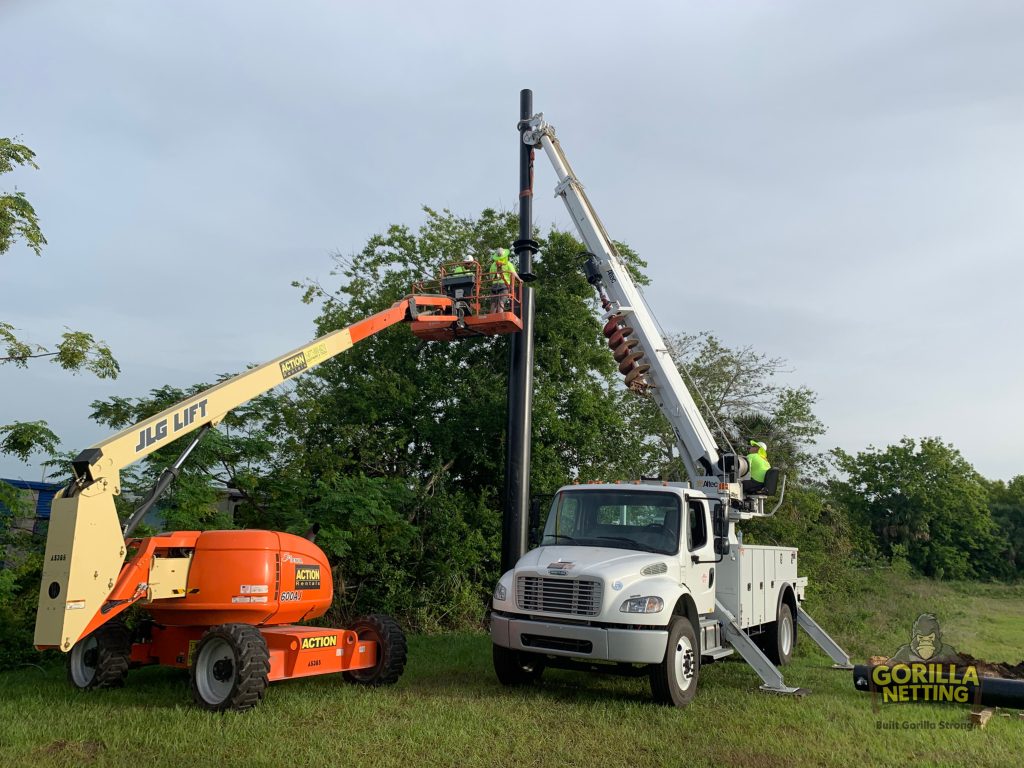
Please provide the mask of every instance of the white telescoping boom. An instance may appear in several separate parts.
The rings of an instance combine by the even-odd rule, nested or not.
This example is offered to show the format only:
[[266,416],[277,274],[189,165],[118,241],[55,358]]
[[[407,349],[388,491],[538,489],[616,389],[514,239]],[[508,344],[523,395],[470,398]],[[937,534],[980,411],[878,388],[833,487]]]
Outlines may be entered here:
[[602,293],[609,322],[616,320],[632,329],[620,370],[624,367],[629,387],[650,395],[669,422],[675,434],[681,458],[692,483],[703,476],[727,479],[729,463],[722,461],[718,445],[684,382],[652,315],[569,163],[556,137],[554,127],[545,122],[542,113],[531,118],[523,141],[545,151],[558,177],[556,194],[562,198],[585,244],[593,256],[585,266],[590,280]]

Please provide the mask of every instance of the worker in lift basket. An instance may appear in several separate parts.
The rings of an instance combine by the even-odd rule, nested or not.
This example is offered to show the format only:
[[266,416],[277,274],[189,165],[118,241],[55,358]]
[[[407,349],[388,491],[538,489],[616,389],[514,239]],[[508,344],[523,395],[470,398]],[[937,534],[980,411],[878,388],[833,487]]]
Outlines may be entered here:
[[477,263],[475,259],[467,258],[461,262],[454,264],[449,271],[449,274],[454,275],[474,273]]
[[488,272],[488,278],[491,284],[491,296],[490,313],[505,311],[510,308],[510,291],[516,271],[510,260],[511,254],[510,250],[506,248],[496,248],[491,253],[491,260]]
[[751,479],[743,481],[742,486],[745,494],[757,494],[763,490],[766,473],[771,467],[767,457],[767,447],[765,442],[750,440],[751,451],[747,457]]

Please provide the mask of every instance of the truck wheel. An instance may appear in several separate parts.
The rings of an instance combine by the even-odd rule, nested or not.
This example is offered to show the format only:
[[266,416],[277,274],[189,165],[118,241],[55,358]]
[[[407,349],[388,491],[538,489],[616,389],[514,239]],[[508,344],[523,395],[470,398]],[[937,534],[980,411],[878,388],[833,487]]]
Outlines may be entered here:
[[401,628],[395,620],[388,616],[375,614],[357,619],[351,627],[361,640],[374,641],[377,645],[377,662],[374,667],[346,672],[342,676],[348,681],[370,686],[387,685],[397,682],[404,670],[407,659],[407,641]]
[[73,685],[80,689],[109,688],[123,686],[128,672],[131,649],[131,640],[127,627],[119,620],[113,620],[97,629],[87,637],[75,644],[68,656],[68,676]]
[[779,666],[787,665],[791,660],[796,643],[796,628],[791,609],[789,605],[783,603],[780,608],[776,622],[771,624],[765,634],[764,651],[766,656],[775,664]]
[[543,659],[537,655],[523,652],[493,644],[492,649],[493,666],[500,683],[506,686],[518,686],[525,685],[538,681],[542,675],[544,670]]
[[256,706],[263,697],[268,681],[270,666],[269,652],[265,640],[255,626],[233,623],[216,626],[207,630],[196,647],[191,672],[191,687],[195,703],[202,708],[212,711],[244,711]]
[[674,616],[670,623],[665,658],[660,664],[651,665],[650,678],[653,698],[658,703],[680,707],[686,706],[695,696],[698,682],[700,662],[700,648],[692,624],[686,616]]

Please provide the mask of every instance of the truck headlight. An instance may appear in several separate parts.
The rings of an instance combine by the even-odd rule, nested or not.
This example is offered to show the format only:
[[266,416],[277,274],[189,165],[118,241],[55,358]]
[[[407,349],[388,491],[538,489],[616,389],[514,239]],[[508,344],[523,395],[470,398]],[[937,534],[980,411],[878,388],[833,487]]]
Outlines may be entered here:
[[620,612],[633,613],[657,613],[664,609],[664,602],[661,597],[653,596],[645,596],[643,597],[632,597],[624,601],[619,608]]
[[506,588],[503,584],[499,583],[496,587],[493,593],[493,599],[497,601],[505,601],[507,597],[507,592]]

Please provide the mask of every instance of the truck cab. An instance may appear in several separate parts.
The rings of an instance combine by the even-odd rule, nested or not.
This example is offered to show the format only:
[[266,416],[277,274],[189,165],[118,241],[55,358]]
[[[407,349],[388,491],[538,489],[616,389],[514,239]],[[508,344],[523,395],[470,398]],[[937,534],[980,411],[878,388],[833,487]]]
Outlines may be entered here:
[[492,600],[491,631],[496,657],[511,656],[512,678],[517,667],[535,675],[541,666],[569,666],[608,662],[619,671],[638,665],[658,665],[664,661],[673,617],[684,617],[692,635],[687,659],[680,659],[680,667],[693,671],[688,678],[684,671],[681,688],[696,678],[699,650],[700,616],[714,612],[716,559],[708,497],[684,484],[652,483],[565,485],[555,494],[538,547],[528,552],[498,583]]
[[795,645],[797,609],[807,580],[798,578],[796,548],[740,546],[717,498],[684,483],[638,482],[563,486],[554,497],[538,547],[526,553],[498,582],[493,595],[490,627],[497,673],[505,684],[521,684],[538,678],[545,667],[608,671],[634,675],[650,674],[655,699],[682,706],[695,694],[699,666],[731,654],[724,618],[777,664],[787,662]]

